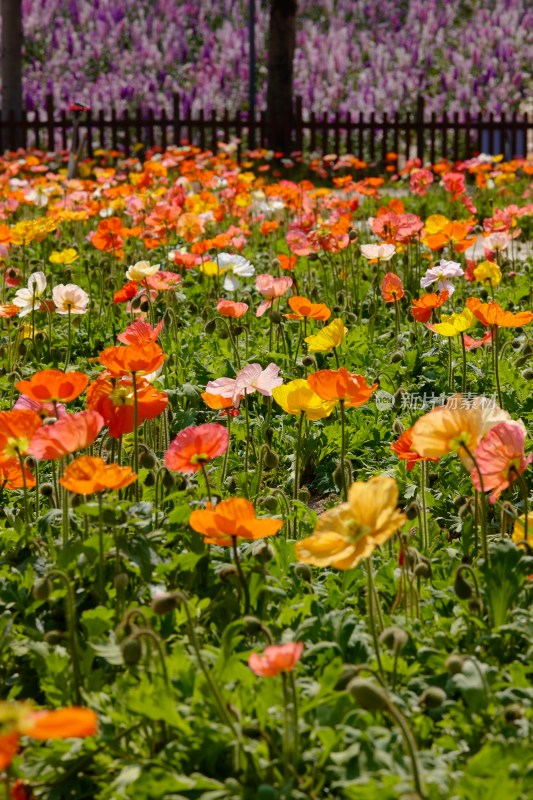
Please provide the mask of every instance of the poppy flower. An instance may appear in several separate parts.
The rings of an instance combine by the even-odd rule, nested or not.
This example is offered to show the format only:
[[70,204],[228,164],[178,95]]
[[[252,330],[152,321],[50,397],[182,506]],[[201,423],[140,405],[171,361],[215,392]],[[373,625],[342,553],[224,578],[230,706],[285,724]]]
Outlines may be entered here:
[[214,394],[208,392],[204,392],[200,395],[208,407],[213,410],[221,410],[233,408],[233,401],[232,397],[223,397],[222,395]]
[[88,495],[107,490],[117,490],[125,488],[137,480],[137,476],[130,467],[121,467],[115,464],[106,464],[100,457],[81,456],[70,463],[66,468],[60,482],[68,491],[78,494]]
[[388,261],[393,257],[396,251],[396,246],[393,244],[365,244],[361,245],[361,253],[367,260],[374,261]]
[[378,384],[368,386],[364,377],[358,374],[353,374],[344,368],[336,370],[320,370],[308,376],[307,382],[311,389],[324,401],[331,401],[344,400],[346,407],[355,407],[366,403],[377,388]]
[[73,248],[68,248],[61,251],[52,251],[49,257],[49,260],[51,263],[58,264],[70,265],[79,258],[78,252]]
[[19,458],[14,458],[6,461],[0,462],[0,490],[5,489],[11,490],[22,489],[25,484],[28,489],[32,488],[36,485],[36,481],[32,473],[25,466],[23,475]]
[[58,284],[52,291],[52,296],[56,309],[57,313],[65,315],[72,314],[77,315],[86,314],[89,301],[89,296],[85,291],[75,284]]
[[295,269],[297,261],[297,256],[293,255],[289,256],[284,254],[278,254],[277,256],[281,269],[291,271]]
[[12,410],[21,409],[25,409],[33,411],[40,416],[43,421],[48,418],[58,418],[66,415],[67,411],[66,407],[63,403],[53,402],[39,402],[23,394],[17,398]]
[[295,295],[289,298],[288,303],[293,313],[283,315],[289,319],[302,321],[306,319],[313,319],[319,321],[327,321],[331,315],[331,310],[325,304],[319,303],[316,304],[304,297]]
[[[477,447],[474,454],[483,479],[483,487],[485,491],[492,491],[489,499],[492,504],[496,502],[502,491],[510,486],[517,474],[521,475],[526,469],[533,459],[533,454],[526,457],[524,451],[526,433],[524,427],[518,423],[511,421],[498,423],[490,430]],[[481,485],[476,468],[471,472],[471,477],[474,487],[481,492]]]
[[396,441],[391,444],[391,449],[393,450],[400,460],[407,460],[407,471],[411,471],[417,462],[422,461],[438,461],[438,458],[434,457],[421,456],[414,451],[412,443],[412,427],[404,431]]
[[313,535],[295,543],[296,555],[299,561],[318,566],[331,566],[342,570],[354,568],[364,559],[369,557],[376,547],[387,542],[406,521],[406,515],[397,509],[398,497],[398,487],[394,478],[375,476],[367,482],[356,482],[349,488],[348,501],[326,511],[319,518]]
[[140,282],[156,274],[160,269],[160,264],[151,265],[149,261],[140,261],[129,267],[126,272],[126,276],[130,282],[131,281]]
[[260,303],[256,311],[256,317],[261,317],[273,305],[274,299],[283,296],[293,284],[292,278],[288,277],[282,277],[276,278],[267,273],[256,276],[256,289],[267,299]]
[[249,656],[248,665],[253,672],[258,676],[263,677],[272,677],[281,673],[292,672],[295,668],[301,657],[304,646],[304,642],[292,642],[280,645],[269,645],[261,654],[253,653]]
[[139,289],[139,284],[134,281],[129,281],[120,289],[115,292],[113,300],[114,304],[124,303],[134,298],[137,293]]
[[464,224],[459,222],[447,222],[439,232],[434,234],[427,234],[422,241],[432,250],[440,250],[447,246],[459,253],[463,252],[470,248],[476,241],[476,236],[469,237],[470,227]]
[[165,465],[169,470],[187,473],[197,473],[205,463],[225,453],[229,444],[229,435],[226,427],[215,423],[206,423],[199,426],[191,426],[181,431],[171,443],[165,455]]
[[489,327],[493,326],[510,328],[523,326],[529,324],[533,319],[533,312],[527,311],[514,313],[510,311],[506,311],[496,302],[483,303],[479,298],[472,297],[467,299],[466,304],[470,310],[484,326]]
[[475,318],[471,311],[466,307],[462,312],[449,315],[443,314],[439,323],[436,323],[431,326],[431,330],[444,336],[449,337],[456,336],[468,329],[474,324]]
[[390,303],[394,303],[398,301],[403,297],[405,293],[402,281],[395,273],[387,273],[384,277],[381,284],[381,293],[385,302]]
[[97,717],[94,711],[86,708],[76,707],[68,707],[51,711],[35,711],[28,703],[12,702],[1,702],[0,707],[0,717],[2,721],[2,732],[0,736],[0,770],[6,770],[18,750],[19,738],[23,735],[39,740],[73,738],[92,736],[97,733]]
[[413,299],[413,304],[410,309],[412,315],[415,320],[424,323],[430,321],[433,310],[442,306],[449,297],[449,292],[446,289],[438,294],[434,293],[428,293],[423,295],[417,299]]
[[456,289],[449,279],[461,276],[465,273],[460,264],[456,262],[441,259],[440,263],[426,271],[425,275],[421,279],[421,287],[426,288],[436,281],[439,291],[447,291],[450,297]]
[[54,369],[37,371],[29,380],[22,380],[16,383],[16,387],[20,392],[38,403],[55,403],[59,402],[66,403],[76,399],[86,388],[90,379],[82,372],[64,372]]
[[511,421],[510,415],[488,398],[477,397],[470,401],[458,394],[449,398],[445,406],[434,408],[418,419],[412,429],[412,442],[414,451],[424,456],[440,457],[449,453],[457,453],[466,470],[471,473],[474,465],[470,456],[487,433],[498,423]]
[[473,338],[467,334],[464,335],[464,339],[465,349],[468,350],[474,349],[493,342],[493,333],[491,330],[487,330],[484,335],[481,339],[477,340]]
[[149,323],[141,321],[136,321],[127,327],[125,331],[119,334],[117,338],[122,344],[129,345],[136,344],[140,345],[156,341],[164,325],[164,321],[160,321],[154,329]]
[[119,217],[111,217],[100,221],[95,232],[93,232],[90,238],[91,244],[99,250],[103,252],[110,252],[117,258],[121,258],[125,255],[123,250],[125,230]]
[[[116,379],[111,379],[108,373],[103,373],[92,383],[87,392],[87,407],[100,413],[109,429],[109,435],[116,439],[125,434],[131,433],[134,429],[134,401],[133,380],[131,376],[126,376]],[[168,404],[168,398],[167,394],[156,389],[144,378],[136,376],[137,399],[138,409],[138,422],[140,426],[145,419],[154,419],[164,411]]]
[[312,420],[323,419],[331,414],[335,405],[335,400],[327,401],[323,400],[310,386],[307,380],[301,379],[296,379],[280,386],[274,389],[272,393],[273,398],[283,409],[287,413],[293,414],[298,416],[305,412],[307,419]]
[[26,455],[29,451],[30,445],[35,434],[42,425],[42,420],[34,411],[22,409],[8,411],[0,411],[0,462],[6,461]]
[[240,318],[245,314],[249,307],[246,303],[230,301],[232,300],[219,299],[217,303],[217,310],[222,316],[234,318]]
[[348,330],[340,319],[335,319],[329,325],[322,328],[319,333],[305,338],[310,353],[321,352],[325,352],[341,344]]
[[473,269],[473,274],[476,279],[485,285],[488,285],[494,287],[500,283],[502,279],[502,275],[501,270],[495,262],[489,261],[482,261]]
[[274,388],[280,386],[283,380],[279,375],[279,367],[272,362],[264,370],[259,363],[249,364],[241,370],[234,379],[224,377],[208,383],[205,391],[210,394],[217,394],[227,398],[232,398],[233,404],[237,409],[243,397],[257,391],[264,396],[270,397]]
[[153,342],[126,346],[112,346],[101,352],[99,358],[100,362],[113,376],[118,377],[133,373],[140,375],[153,373],[161,367],[166,357],[159,345]]
[[42,425],[33,436],[28,452],[38,460],[53,459],[58,459],[82,449],[89,447],[95,440],[98,434],[104,425],[104,420],[100,414],[93,410],[87,410],[76,413],[66,415],[50,425]]
[[256,517],[253,504],[248,500],[241,498],[229,498],[218,503],[214,509],[209,502],[205,510],[194,510],[190,516],[189,523],[192,529],[204,536],[204,543],[222,546],[232,546],[233,540],[239,538],[251,541],[277,534],[283,525],[283,521],[270,518]]
[[523,542],[527,540],[528,545],[533,548],[533,515],[528,514],[527,519],[527,538],[526,535],[526,516],[523,515],[516,519],[514,524],[512,538],[513,542],[523,548]]
[[41,271],[36,271],[29,277],[27,287],[22,289],[17,290],[11,303],[19,308],[19,316],[23,317],[40,308],[41,303],[40,299],[45,292],[47,283],[45,274]]
[[11,304],[4,304],[0,306],[0,318],[9,319],[19,314],[20,309],[17,305]]

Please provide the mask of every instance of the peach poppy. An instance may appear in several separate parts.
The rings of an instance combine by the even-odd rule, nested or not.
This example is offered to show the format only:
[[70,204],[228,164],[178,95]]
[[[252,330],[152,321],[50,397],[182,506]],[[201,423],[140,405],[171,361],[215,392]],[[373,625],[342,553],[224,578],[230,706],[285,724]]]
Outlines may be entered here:
[[405,293],[402,281],[395,273],[387,273],[384,277],[381,284],[381,293],[385,302],[390,303],[394,303],[398,301],[403,297]]
[[154,329],[149,323],[141,321],[136,321],[127,327],[125,331],[118,335],[117,338],[122,344],[129,345],[136,344],[140,345],[156,341],[164,325],[164,321],[160,321]]
[[434,309],[441,307],[449,297],[449,292],[446,289],[438,294],[434,293],[427,293],[421,296],[420,298],[412,300],[413,304],[410,309],[412,315],[415,320],[424,323],[429,322]]
[[115,464],[106,464],[100,457],[81,456],[70,463],[66,468],[60,482],[68,491],[78,494],[88,495],[107,490],[117,490],[125,488],[137,480],[137,476],[130,467],[121,467]]
[[266,299],[260,303],[256,311],[256,317],[261,317],[268,309],[272,307],[275,299],[284,295],[293,284],[292,278],[286,276],[277,278],[267,274],[261,274],[256,277],[256,288]]
[[14,458],[0,463],[0,490],[5,489],[11,490],[22,489],[25,484],[28,489],[32,488],[37,484],[33,475],[25,466],[23,476],[21,465],[18,458]]
[[75,399],[85,390],[89,382],[88,376],[80,372],[64,372],[54,369],[40,370],[32,376],[30,380],[22,380],[16,383],[16,388],[23,394],[40,403],[48,402],[53,403],[61,402],[66,403]]
[[[133,380],[131,376],[126,376],[116,379],[111,379],[108,373],[104,373],[93,382],[87,391],[87,407],[100,413],[109,429],[109,435],[116,439],[125,434],[131,433],[134,429],[134,401]],[[146,419],[154,419],[164,411],[168,404],[168,397],[166,393],[158,390],[143,378],[136,376],[137,399],[138,409],[138,426]]]
[[438,458],[434,457],[422,456],[414,451],[412,443],[412,428],[410,428],[405,430],[397,440],[391,444],[391,449],[393,450],[400,460],[407,460],[407,471],[412,470],[417,462],[422,461],[438,461]]
[[[504,489],[508,488],[518,474],[521,476],[533,459],[533,453],[526,457],[524,451],[526,433],[524,427],[518,423],[511,421],[498,423],[490,430],[477,447],[475,451],[475,457],[483,479],[483,487],[485,491],[492,491],[489,499],[491,504],[495,503]],[[471,472],[471,477],[474,487],[481,492],[481,485],[476,468]]]
[[101,364],[115,377],[119,377],[133,373],[137,375],[150,374],[158,370],[162,365],[166,357],[161,348],[154,341],[149,343],[137,344],[126,346],[110,346],[100,353],[99,359]]
[[261,654],[253,653],[249,656],[248,665],[253,672],[258,676],[263,677],[272,677],[284,672],[292,672],[295,668],[301,657],[304,646],[304,642],[292,642],[280,645],[269,645]]
[[319,321],[327,321],[331,315],[331,310],[325,304],[319,303],[316,304],[304,297],[295,295],[289,298],[288,303],[293,313],[283,315],[289,319],[302,321],[306,319],[313,319]]
[[34,411],[23,409],[8,411],[0,411],[0,463],[28,454],[33,437],[42,425],[42,420]]
[[526,325],[533,320],[533,312],[527,311],[514,313],[509,311],[506,311],[496,302],[483,303],[479,298],[472,297],[467,299],[466,304],[469,309],[482,324],[487,327],[495,326],[512,328]]
[[93,410],[87,410],[63,416],[51,425],[42,425],[33,437],[28,452],[38,460],[53,459],[58,459],[82,449],[89,447],[95,440],[98,434],[104,425],[104,420],[100,414]]
[[346,407],[356,407],[366,403],[377,388],[378,383],[368,386],[364,377],[358,374],[352,374],[342,367],[337,370],[320,370],[308,376],[307,381],[311,389],[324,401],[331,401],[344,400]]
[[260,518],[256,517],[253,503],[243,498],[229,498],[218,503],[215,508],[209,502],[205,510],[193,510],[189,522],[191,528],[204,536],[204,543],[222,546],[231,546],[234,539],[240,538],[251,541],[277,534],[283,525],[283,521],[264,517]]
[[240,318],[245,314],[249,307],[246,303],[222,299],[219,299],[217,303],[217,310],[222,316],[234,318]]
[[372,231],[384,241],[390,244],[405,243],[423,229],[423,224],[421,219],[417,215],[408,213],[398,214],[392,211],[390,211],[374,218],[371,225]]
[[195,473],[199,471],[205,463],[225,453],[229,444],[229,433],[225,426],[215,423],[206,423],[199,426],[191,426],[181,431],[171,443],[165,455],[165,466],[172,471]]

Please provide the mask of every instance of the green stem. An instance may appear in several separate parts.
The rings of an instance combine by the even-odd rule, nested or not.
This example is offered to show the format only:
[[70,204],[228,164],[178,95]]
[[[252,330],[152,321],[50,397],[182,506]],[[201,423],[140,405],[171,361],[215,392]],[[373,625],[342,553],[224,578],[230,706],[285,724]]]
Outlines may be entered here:
[[105,603],[106,596],[105,591],[105,563],[103,526],[102,503],[102,496],[100,492],[97,494],[99,511],[98,520],[98,529],[99,551],[99,567],[98,572],[99,592],[102,603]]
[[384,679],[384,673],[382,664],[377,631],[375,620],[375,595],[373,571],[372,559],[371,555],[367,560],[367,581],[368,605],[369,623],[375,651],[379,674]]
[[475,457],[468,447],[463,442],[461,446],[465,451],[471,460],[477,473],[481,491],[480,490],[481,500],[481,517],[480,521],[482,546],[483,556],[486,562],[487,566],[490,566],[488,547],[487,520],[486,498],[483,477],[477,461]]
[[64,371],[66,372],[69,365],[71,352],[72,329],[71,322],[71,310],[69,306],[68,311],[68,327],[67,350],[65,362]]
[[348,494],[346,478],[346,463],[345,452],[346,448],[345,435],[345,403],[344,399],[340,399],[341,436],[341,457],[340,461],[341,469],[341,482],[343,501],[347,502]]
[[224,484],[226,477],[228,461],[229,456],[231,428],[231,409],[226,409],[227,422],[228,438],[228,446],[225,452],[223,462],[221,482],[222,486]]
[[524,519],[524,540],[528,543],[528,487],[522,475],[513,467],[512,467],[510,471],[513,472],[520,487],[521,492],[523,501],[525,518]]
[[387,706],[387,710],[390,714],[402,732],[405,745],[411,761],[414,785],[417,793],[422,799],[425,797],[422,779],[421,769],[418,756],[415,740],[404,717],[392,702],[388,699]]
[[502,396],[500,383],[499,372],[499,356],[498,333],[498,325],[492,326],[493,334],[494,365],[494,369],[496,386],[498,398],[498,403],[501,409],[503,407]]
[[[138,393],[136,381],[136,373],[132,372],[132,378],[134,402],[134,426],[133,430],[134,438],[134,450],[133,455],[134,467],[134,471],[138,476],[139,470],[138,434]],[[138,503],[140,497],[139,492],[139,481],[137,480],[134,487],[135,493],[135,499]]]
[[461,343],[462,349],[462,379],[461,390],[463,394],[466,390],[467,374],[467,363],[466,350],[464,338],[464,333],[460,332]]
[[289,681],[291,685],[293,704],[294,746],[294,762],[296,766],[299,759],[300,744],[299,731],[299,714],[298,697],[296,683],[293,672],[289,672]]
[[61,570],[53,569],[48,572],[48,577],[57,577],[63,582],[66,588],[65,602],[66,612],[66,619],[70,645],[73,673],[75,702],[78,706],[81,702],[80,686],[81,688],[81,677],[77,636],[76,629],[76,611],[74,591],[68,575]]
[[248,615],[250,608],[250,596],[248,584],[244,575],[239,555],[236,536],[232,536],[232,547],[235,564],[243,591],[244,597],[244,615]]
[[28,492],[26,476],[25,471],[25,466],[23,458],[18,448],[16,448],[16,451],[20,466],[21,470],[22,479],[23,485],[23,500],[24,514],[25,526],[30,524],[29,510],[28,499]]
[[200,463],[201,470],[205,480],[207,493],[209,502],[212,506],[212,500],[211,489],[208,477],[207,472],[203,463]]
[[299,492],[300,472],[300,463],[301,443],[303,428],[305,417],[303,412],[301,411],[298,422],[296,446],[295,461],[294,486],[293,487],[293,498],[297,501]]

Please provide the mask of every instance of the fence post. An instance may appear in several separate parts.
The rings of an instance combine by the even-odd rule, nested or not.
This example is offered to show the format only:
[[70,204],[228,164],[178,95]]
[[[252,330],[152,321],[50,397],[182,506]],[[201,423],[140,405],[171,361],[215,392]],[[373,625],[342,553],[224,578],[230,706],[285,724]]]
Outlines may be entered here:
[[46,99],[47,121],[48,143],[48,149],[51,153],[55,148],[54,133],[54,109],[53,94],[47,94]]
[[416,132],[416,144],[417,156],[423,165],[424,155],[424,117],[425,103],[423,95],[418,95],[417,99],[416,116],[415,124]]
[[178,93],[173,94],[173,115],[172,119],[173,127],[173,137],[175,146],[179,146],[180,142],[181,133],[180,116],[180,97]]
[[298,95],[295,102],[295,111],[293,117],[294,121],[295,139],[295,149],[299,152],[303,152],[303,104],[302,97]]

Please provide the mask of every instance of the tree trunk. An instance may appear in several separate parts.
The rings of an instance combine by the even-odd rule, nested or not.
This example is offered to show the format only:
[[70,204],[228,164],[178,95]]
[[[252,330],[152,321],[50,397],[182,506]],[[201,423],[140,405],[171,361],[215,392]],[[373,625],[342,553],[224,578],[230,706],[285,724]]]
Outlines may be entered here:
[[267,116],[269,135],[269,145],[272,149],[288,153],[291,147],[293,88],[293,61],[295,48],[297,0],[270,0],[270,13],[268,57]]
[[[16,120],[20,120],[22,116],[22,23],[21,0],[1,0],[1,16],[2,26],[1,49],[2,118],[7,119],[12,111]],[[13,141],[9,142],[9,146],[19,147],[22,142],[21,130],[19,128],[14,131],[15,137]]]

